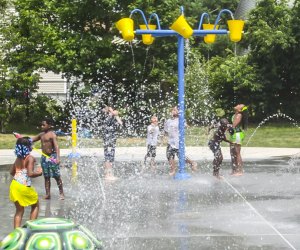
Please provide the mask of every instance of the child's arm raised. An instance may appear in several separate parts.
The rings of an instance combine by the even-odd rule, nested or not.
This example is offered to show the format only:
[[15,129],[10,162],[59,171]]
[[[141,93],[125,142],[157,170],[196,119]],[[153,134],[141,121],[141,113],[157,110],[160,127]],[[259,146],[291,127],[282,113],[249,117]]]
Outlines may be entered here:
[[110,113],[115,117],[116,121],[120,124],[119,125],[123,126],[123,123],[120,117],[119,116],[119,112],[116,110],[112,110],[111,108]]
[[41,140],[41,133],[39,134],[38,135],[31,138],[33,143],[34,142]]
[[115,116],[115,118],[119,124],[119,125],[123,126],[123,123],[120,117],[118,116],[119,115]]

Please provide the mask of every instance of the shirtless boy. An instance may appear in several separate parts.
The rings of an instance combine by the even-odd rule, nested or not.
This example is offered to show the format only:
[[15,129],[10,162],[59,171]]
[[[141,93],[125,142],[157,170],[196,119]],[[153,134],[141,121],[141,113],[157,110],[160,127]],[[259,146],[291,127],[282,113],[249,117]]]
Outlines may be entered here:
[[[41,146],[43,154],[46,154],[41,156],[41,164],[45,181],[45,186],[46,194],[45,199],[51,199],[50,192],[51,183],[50,179],[51,177],[55,179],[57,183],[59,189],[60,199],[62,200],[64,199],[63,184],[61,179],[60,170],[60,152],[57,140],[57,136],[52,130],[52,120],[46,117],[41,124],[41,128],[42,132],[36,136],[32,138],[33,143],[34,142],[41,140]],[[44,156],[47,155],[48,157]]]

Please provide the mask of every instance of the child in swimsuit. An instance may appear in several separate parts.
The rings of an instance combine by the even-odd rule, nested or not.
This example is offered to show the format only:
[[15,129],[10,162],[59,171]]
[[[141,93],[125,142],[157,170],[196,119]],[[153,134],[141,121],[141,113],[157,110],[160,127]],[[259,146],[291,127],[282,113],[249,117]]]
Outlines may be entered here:
[[41,164],[45,181],[45,187],[46,195],[44,199],[51,199],[50,191],[51,187],[51,183],[50,179],[53,178],[56,180],[59,191],[59,199],[64,200],[63,183],[61,178],[60,169],[60,150],[58,145],[57,138],[56,134],[52,130],[53,121],[48,118],[44,118],[41,124],[41,131],[43,132],[32,138],[32,141],[35,142],[41,139],[41,145],[43,154],[41,157]]
[[144,158],[144,165],[146,165],[147,159],[149,157],[151,158],[151,162],[150,163],[154,171],[155,169],[156,164],[155,160],[156,154],[156,149],[158,142],[158,141],[160,134],[158,123],[158,119],[156,116],[152,116],[151,119],[151,124],[147,126],[147,152]]
[[40,166],[35,172],[34,169],[34,165],[35,161],[34,157],[29,154],[32,150],[32,140],[28,137],[18,138],[15,148],[15,153],[17,157],[10,171],[10,173],[13,177],[10,187],[10,192],[9,196],[11,201],[15,203],[16,211],[14,218],[14,228],[21,226],[22,219],[24,212],[24,208],[27,206],[31,206],[30,219],[32,220],[37,218],[39,210],[38,194],[32,186],[31,178],[34,178],[42,175],[42,170]]
[[233,127],[229,128],[230,135],[230,139],[231,143],[230,146],[230,150],[232,165],[232,175],[236,176],[240,176],[243,175],[243,163],[241,155],[241,151],[242,143],[244,139],[245,135],[244,131],[247,129],[248,123],[248,107],[243,104],[239,104],[234,107],[235,114],[232,117],[232,126]]
[[111,181],[116,179],[118,178],[114,176],[113,171],[113,164],[115,160],[115,153],[117,137],[117,129],[118,127],[123,125],[123,123],[120,117],[119,116],[119,112],[111,107],[109,106],[105,106],[103,110],[102,131],[102,135],[104,150],[104,157],[105,163],[104,161],[105,174],[104,178]]
[[[171,110],[171,115],[172,117],[167,120],[164,125],[164,133],[167,135],[168,139],[168,143],[166,153],[167,158],[169,162],[170,168],[169,176],[174,176],[176,173],[175,154],[179,159],[179,111],[176,105]],[[185,160],[191,167],[193,172],[197,171],[197,163],[193,161],[188,157],[186,156]]]
[[220,179],[222,178],[219,173],[220,167],[222,163],[223,159],[223,157],[221,149],[221,142],[224,141],[230,143],[230,142],[226,137],[226,130],[228,129],[228,125],[229,123],[227,119],[223,118],[216,124],[214,133],[211,140],[209,140],[208,146],[214,154],[213,167],[213,174],[216,178]]

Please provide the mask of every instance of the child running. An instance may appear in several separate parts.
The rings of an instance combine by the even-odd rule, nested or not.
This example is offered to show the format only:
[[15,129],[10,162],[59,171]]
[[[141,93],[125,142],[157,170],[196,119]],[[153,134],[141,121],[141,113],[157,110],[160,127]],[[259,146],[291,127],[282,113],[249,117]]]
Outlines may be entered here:
[[[58,144],[56,135],[52,129],[52,120],[46,117],[41,124],[41,131],[43,132],[32,138],[32,141],[35,142],[41,139],[41,145],[43,154],[41,157],[41,164],[45,181],[45,185],[46,195],[43,199],[50,199],[51,197],[50,193],[51,183],[50,179],[51,177],[55,179],[57,183],[59,190],[59,199],[64,200],[63,184],[61,179],[60,170],[60,152]],[[48,157],[44,156],[47,155]]]
[[13,177],[10,187],[10,200],[14,203],[16,208],[16,212],[14,216],[14,228],[21,226],[25,206],[31,206],[30,219],[31,220],[38,218],[39,208],[38,195],[36,191],[32,185],[31,179],[42,175],[42,170],[40,166],[35,172],[34,169],[35,159],[30,153],[32,150],[32,142],[29,137],[26,137],[17,139],[15,149],[16,159],[13,165],[10,170],[10,173]]
[[147,158],[151,156],[151,160],[150,165],[154,171],[156,167],[155,156],[156,158],[156,149],[158,142],[158,138],[160,134],[159,129],[158,123],[158,119],[156,116],[152,116],[151,119],[151,123],[147,128],[147,152],[144,158],[144,165],[146,165]]
[[223,141],[230,143],[230,142],[226,137],[225,133],[228,128],[228,124],[229,124],[228,120],[224,118],[223,118],[216,124],[214,133],[211,140],[209,140],[208,146],[214,154],[213,167],[213,176],[214,176],[219,179],[222,179],[222,176],[220,176],[219,172],[223,159],[223,157],[220,144]]

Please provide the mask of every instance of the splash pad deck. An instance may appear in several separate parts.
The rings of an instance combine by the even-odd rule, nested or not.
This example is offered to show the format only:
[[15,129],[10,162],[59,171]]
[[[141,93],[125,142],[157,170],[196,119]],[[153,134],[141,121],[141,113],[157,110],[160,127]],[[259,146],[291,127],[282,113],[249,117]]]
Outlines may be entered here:
[[[100,180],[96,170],[101,168],[99,158],[84,159],[85,165],[78,169],[80,176],[76,185],[70,183],[70,170],[62,169],[66,196],[66,201],[58,201],[58,192],[55,181],[52,181],[51,197],[50,201],[41,200],[41,206],[40,217],[65,217],[74,219],[92,231],[98,238],[103,240],[105,249],[257,249],[300,249],[300,184],[300,169],[299,158],[280,158],[264,160],[245,161],[245,175],[240,177],[233,177],[229,175],[230,171],[229,161],[225,160],[222,170],[225,179],[220,181],[211,176],[210,161],[199,161],[199,172],[193,174],[191,179],[182,181],[174,180],[168,176],[166,162],[159,162],[157,174],[153,175],[149,169],[141,173],[141,164],[129,161],[116,163],[116,175],[120,177],[116,182],[109,182]],[[14,212],[14,206],[8,200],[6,195],[8,191],[9,179],[5,177],[6,171],[1,171],[1,205],[1,226],[0,233],[1,237],[12,230],[12,219]],[[44,193],[44,187],[43,178],[37,178],[34,183],[41,198]],[[23,218],[28,218],[27,212]]]

